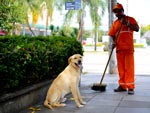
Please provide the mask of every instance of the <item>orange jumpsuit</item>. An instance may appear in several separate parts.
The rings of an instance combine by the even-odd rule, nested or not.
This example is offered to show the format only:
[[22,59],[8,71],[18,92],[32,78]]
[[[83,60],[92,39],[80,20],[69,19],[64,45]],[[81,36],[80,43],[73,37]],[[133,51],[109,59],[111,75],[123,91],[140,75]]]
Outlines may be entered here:
[[[134,84],[134,46],[133,31],[132,29],[123,24],[117,39],[116,42],[116,48],[117,62],[119,75],[119,79],[118,82],[121,87],[125,89],[127,88],[130,89],[134,89],[135,85]],[[115,38],[115,36],[117,33],[121,25],[121,23],[119,19],[115,20],[110,29],[108,34],[113,38]],[[137,24],[136,20],[132,17],[126,16],[124,17],[132,24]]]

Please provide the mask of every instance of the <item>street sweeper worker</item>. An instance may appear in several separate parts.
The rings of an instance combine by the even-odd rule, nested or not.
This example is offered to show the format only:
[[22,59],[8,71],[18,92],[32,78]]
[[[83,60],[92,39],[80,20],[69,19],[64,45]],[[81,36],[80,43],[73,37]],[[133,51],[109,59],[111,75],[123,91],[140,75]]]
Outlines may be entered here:
[[[113,40],[112,48],[115,48],[116,46],[116,53],[117,63],[119,75],[118,85],[119,84],[118,88],[114,89],[114,92],[117,92],[128,91],[128,94],[134,94],[134,90],[135,86],[134,81],[134,44],[133,33],[134,31],[138,32],[139,31],[139,27],[136,21],[133,17],[128,16],[124,14],[124,9],[122,5],[122,4],[117,3],[113,8],[113,12],[117,18],[113,23],[110,29],[108,34]],[[118,31],[120,33],[117,35]]]

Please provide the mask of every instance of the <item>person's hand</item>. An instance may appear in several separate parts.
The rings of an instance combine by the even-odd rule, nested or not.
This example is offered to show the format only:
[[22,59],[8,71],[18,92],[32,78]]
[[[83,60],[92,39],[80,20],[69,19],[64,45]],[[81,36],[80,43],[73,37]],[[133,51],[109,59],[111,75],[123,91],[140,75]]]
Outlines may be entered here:
[[120,18],[122,19],[120,20],[122,24],[128,27],[137,32],[139,31],[139,27],[138,24],[131,24],[128,19],[124,18]]
[[130,26],[130,22],[125,18],[122,18],[121,21],[122,24],[127,26],[128,28]]
[[116,47],[116,43],[113,43],[112,45],[112,49],[114,49]]

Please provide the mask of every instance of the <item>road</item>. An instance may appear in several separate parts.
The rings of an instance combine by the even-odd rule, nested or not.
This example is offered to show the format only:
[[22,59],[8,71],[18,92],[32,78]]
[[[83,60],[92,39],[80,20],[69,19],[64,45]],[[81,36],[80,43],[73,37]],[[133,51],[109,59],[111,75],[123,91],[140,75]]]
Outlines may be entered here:
[[[85,53],[84,51],[83,62],[83,72],[86,73],[103,73],[104,69],[108,59],[108,52],[104,52],[102,48],[98,48],[97,51],[94,51],[94,48],[90,47],[87,48],[84,48]],[[134,52],[135,60],[135,74],[139,74],[138,75],[142,74],[146,75],[150,75],[150,47],[146,47],[148,48],[135,48],[135,54]],[[105,72],[108,73],[108,72],[109,71]]]

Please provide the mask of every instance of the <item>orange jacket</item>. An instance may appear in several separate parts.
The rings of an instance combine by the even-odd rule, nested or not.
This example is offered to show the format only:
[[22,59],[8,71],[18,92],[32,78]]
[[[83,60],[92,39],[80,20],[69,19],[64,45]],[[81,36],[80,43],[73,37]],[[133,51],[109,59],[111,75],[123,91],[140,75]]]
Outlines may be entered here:
[[[133,51],[134,49],[134,43],[133,34],[133,30],[125,25],[123,24],[121,29],[120,31],[120,35],[119,33],[118,38],[116,42],[116,49],[117,51],[122,50],[126,50]],[[116,19],[118,20],[115,20],[110,29],[108,35],[114,38],[115,38],[115,36],[120,28],[121,24],[120,20]],[[132,24],[137,24],[136,20],[132,17],[126,16],[125,15],[126,21],[127,19],[129,23]]]

